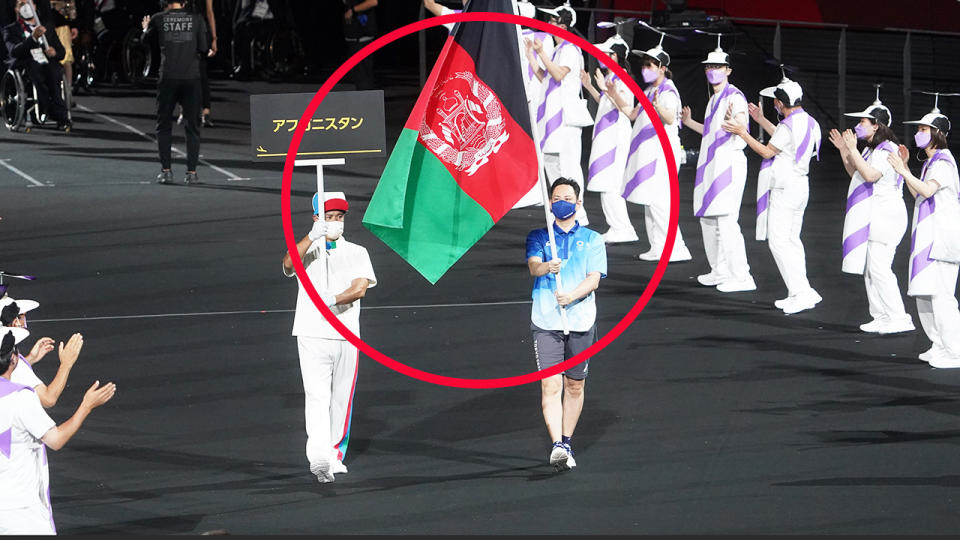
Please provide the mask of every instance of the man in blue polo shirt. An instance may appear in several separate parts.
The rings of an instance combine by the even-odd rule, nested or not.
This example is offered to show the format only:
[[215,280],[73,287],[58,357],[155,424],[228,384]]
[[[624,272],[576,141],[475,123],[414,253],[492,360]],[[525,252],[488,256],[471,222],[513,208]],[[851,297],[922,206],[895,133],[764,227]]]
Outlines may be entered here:
[[[553,258],[549,235],[546,228],[534,230],[527,237],[527,260],[530,274],[536,278],[532,292],[533,305],[531,314],[534,349],[539,371],[554,366],[587,349],[596,339],[596,305],[594,292],[607,271],[605,244],[601,234],[579,225],[575,216],[582,204],[579,185],[576,181],[560,177],[550,188],[551,208],[555,220],[552,226],[555,238],[557,258]],[[541,381],[543,417],[553,444],[549,463],[559,472],[576,466],[570,442],[582,409],[584,398],[584,385],[588,370],[588,359],[580,364]],[[557,286],[557,275],[563,288]]]

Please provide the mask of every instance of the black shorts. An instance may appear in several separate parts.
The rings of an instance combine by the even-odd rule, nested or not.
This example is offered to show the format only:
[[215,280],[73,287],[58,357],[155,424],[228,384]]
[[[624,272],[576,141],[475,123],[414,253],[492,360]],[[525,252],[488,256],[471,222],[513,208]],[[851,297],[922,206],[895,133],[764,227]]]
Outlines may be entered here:
[[[587,332],[571,332],[567,335],[558,330],[544,330],[534,325],[530,325],[533,335],[534,349],[538,370],[546,369],[557,365],[571,358],[590,347],[596,340],[596,326],[591,327]],[[589,358],[563,372],[566,377],[576,380],[584,380],[588,375]]]

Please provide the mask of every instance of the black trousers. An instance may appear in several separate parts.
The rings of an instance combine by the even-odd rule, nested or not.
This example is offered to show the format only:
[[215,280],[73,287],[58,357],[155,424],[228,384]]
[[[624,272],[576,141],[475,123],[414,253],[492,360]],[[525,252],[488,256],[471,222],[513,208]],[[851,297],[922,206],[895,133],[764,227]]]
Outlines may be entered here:
[[[372,55],[366,58],[355,66],[350,73],[357,90],[370,90],[376,88],[374,69],[374,56]],[[348,55],[351,56],[367,45],[371,41],[366,41],[362,42],[348,39],[346,42]]]
[[31,83],[36,89],[41,111],[45,113],[59,123],[68,121],[67,110],[62,97],[60,87],[63,77],[63,71],[59,62],[50,61],[45,64],[30,61],[25,67],[25,72]]
[[201,87],[199,78],[193,79],[167,79],[161,78],[158,85],[157,102],[157,118],[156,133],[161,165],[163,169],[171,169],[171,163],[172,128],[174,109],[178,102],[182,106],[187,150],[187,171],[196,171],[199,155],[200,137],[198,124],[200,115]]

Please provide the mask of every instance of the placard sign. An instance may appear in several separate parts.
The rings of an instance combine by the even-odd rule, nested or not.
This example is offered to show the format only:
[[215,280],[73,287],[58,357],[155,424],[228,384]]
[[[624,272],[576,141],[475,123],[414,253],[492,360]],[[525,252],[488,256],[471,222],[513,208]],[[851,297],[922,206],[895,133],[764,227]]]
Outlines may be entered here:
[[[320,158],[339,158],[384,157],[386,153],[383,90],[330,92],[315,112],[306,129],[296,156],[301,159]],[[284,161],[293,133],[297,129],[300,118],[315,94],[309,93],[290,93],[250,95],[251,119],[251,141],[253,161]]]

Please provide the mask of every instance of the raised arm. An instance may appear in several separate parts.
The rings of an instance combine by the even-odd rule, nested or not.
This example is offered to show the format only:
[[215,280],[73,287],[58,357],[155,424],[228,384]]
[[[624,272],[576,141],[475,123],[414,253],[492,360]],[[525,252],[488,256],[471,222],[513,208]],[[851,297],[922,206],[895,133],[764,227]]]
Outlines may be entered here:
[[900,145],[898,154],[891,153],[888,157],[888,162],[892,165],[896,172],[902,176],[912,195],[915,197],[919,195],[925,198],[930,198],[939,190],[941,186],[937,180],[930,178],[924,181],[914,176],[907,166],[906,161],[909,155],[908,151],[905,146]]
[[844,167],[848,175],[852,177],[856,171],[856,167],[850,157],[850,151],[843,139],[843,137],[837,129],[831,129],[828,135],[828,140],[837,148],[840,153]]
[[52,407],[56,404],[65,388],[70,373],[78,357],[83,345],[83,338],[81,334],[76,333],[71,336],[66,345],[61,342],[59,346],[59,353],[60,365],[56,375],[49,385],[42,384],[34,389],[43,407],[48,408]]
[[873,183],[879,180],[882,176],[882,172],[869,165],[857,150],[857,141],[856,137],[852,131],[848,129],[843,132],[842,137],[844,144],[847,148],[847,158],[852,166],[861,176],[866,182]]
[[92,410],[111,400],[116,391],[116,386],[113,382],[100,386],[97,380],[86,392],[82,402],[72,417],[65,422],[50,429],[41,439],[44,444],[53,450],[60,450],[76,433]]
[[689,106],[683,106],[681,114],[681,121],[683,125],[693,130],[699,134],[703,135],[704,128],[703,124],[692,119],[691,110]]

